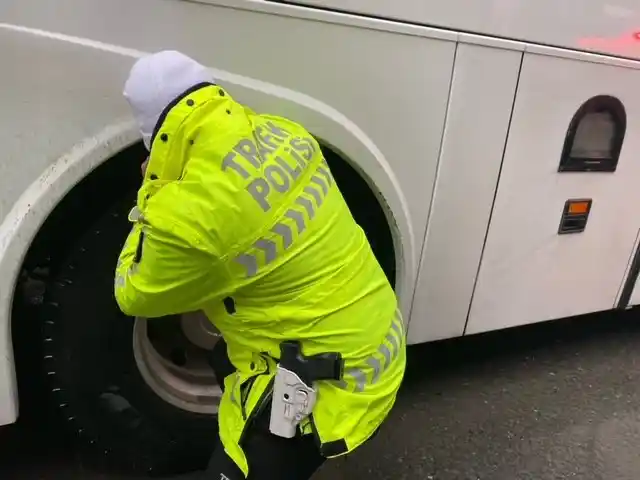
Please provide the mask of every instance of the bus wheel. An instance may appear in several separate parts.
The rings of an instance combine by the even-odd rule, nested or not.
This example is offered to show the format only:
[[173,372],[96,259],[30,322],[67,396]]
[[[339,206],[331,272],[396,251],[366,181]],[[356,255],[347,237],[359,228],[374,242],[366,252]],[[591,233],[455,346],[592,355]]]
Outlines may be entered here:
[[217,412],[221,391],[205,357],[219,336],[202,315],[192,314],[149,321],[126,317],[119,310],[113,296],[113,277],[118,254],[130,227],[127,217],[129,203],[123,202],[97,221],[60,262],[47,285],[42,313],[42,340],[46,381],[53,401],[67,428],[76,438],[81,451],[91,463],[98,461],[97,467],[128,473],[159,475],[182,473],[205,467],[217,437]]

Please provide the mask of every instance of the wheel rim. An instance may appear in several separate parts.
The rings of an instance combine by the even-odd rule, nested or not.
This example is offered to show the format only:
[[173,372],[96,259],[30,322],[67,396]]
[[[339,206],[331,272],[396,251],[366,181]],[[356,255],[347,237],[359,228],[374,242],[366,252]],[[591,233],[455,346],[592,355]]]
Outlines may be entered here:
[[207,360],[208,354],[221,336],[201,311],[156,319],[136,318],[133,335],[133,352],[138,369],[148,386],[162,399],[176,407],[189,412],[212,415],[217,414],[222,391]]

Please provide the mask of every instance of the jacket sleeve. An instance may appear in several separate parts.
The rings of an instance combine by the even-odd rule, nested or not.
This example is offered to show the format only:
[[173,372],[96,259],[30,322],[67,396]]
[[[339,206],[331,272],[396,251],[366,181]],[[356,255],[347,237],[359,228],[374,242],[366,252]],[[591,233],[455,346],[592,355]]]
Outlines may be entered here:
[[198,310],[207,303],[218,298],[223,298],[230,289],[230,282],[224,269],[215,267],[221,263],[216,257],[198,248],[183,235],[177,233],[177,225],[170,231],[162,230],[147,224],[135,224],[127,239],[120,255],[116,269],[115,282],[115,297],[120,309],[127,315],[152,318]]

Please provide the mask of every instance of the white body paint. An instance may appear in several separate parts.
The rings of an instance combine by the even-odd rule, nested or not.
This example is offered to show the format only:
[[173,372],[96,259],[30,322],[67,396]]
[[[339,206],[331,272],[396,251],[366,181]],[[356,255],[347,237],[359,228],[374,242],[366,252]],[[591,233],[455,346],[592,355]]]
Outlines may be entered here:
[[[285,116],[300,122],[359,166],[386,206],[397,246],[398,288],[411,344],[614,307],[628,270],[640,225],[632,213],[640,192],[635,186],[640,170],[633,153],[640,150],[639,66],[635,61],[556,48],[593,49],[601,53],[636,57],[636,44],[597,42],[594,37],[613,38],[630,29],[640,13],[636,5],[615,8],[596,0],[578,17],[566,6],[545,11],[550,1],[425,2],[421,0],[373,1],[307,0],[312,8],[252,0],[208,0],[185,2],[178,0],[56,0],[5,0],[0,7],[0,64],[3,70],[0,104],[0,424],[13,422],[18,414],[10,330],[13,290],[21,263],[34,235],[61,197],[96,166],[138,139],[120,91],[130,67],[144,53],[169,48],[183,51],[213,69],[216,77],[236,98],[257,110]],[[555,173],[567,127],[575,110],[591,96],[607,92],[620,98],[627,111],[627,134],[616,174],[562,175]],[[556,231],[564,199],[577,196],[593,197],[595,207],[586,233],[558,238]],[[363,16],[324,11],[322,7],[346,9]],[[391,18],[396,21],[369,18],[365,15]]]

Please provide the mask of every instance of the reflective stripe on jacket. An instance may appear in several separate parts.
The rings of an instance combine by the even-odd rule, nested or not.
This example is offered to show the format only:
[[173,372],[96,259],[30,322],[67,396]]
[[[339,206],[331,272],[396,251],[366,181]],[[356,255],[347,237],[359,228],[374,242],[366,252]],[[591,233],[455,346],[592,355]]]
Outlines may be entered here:
[[[267,406],[281,340],[300,340],[305,355],[341,351],[346,364],[343,381],[318,381],[318,400],[312,416],[301,427],[303,433],[313,433],[324,456],[339,456],[359,446],[375,432],[393,406],[405,369],[405,334],[395,295],[371,249],[362,229],[356,224],[332,176],[316,140],[300,125],[279,117],[259,115],[233,100],[224,89],[214,85],[201,85],[180,97],[167,109],[153,137],[149,165],[131,219],[135,224],[120,256],[115,283],[115,296],[123,312],[133,316],[156,317],[202,309],[226,339],[230,359],[238,371],[224,380],[226,388],[219,409],[220,436],[226,451],[247,475],[249,467],[240,444],[255,414]],[[222,300],[233,297],[236,313],[227,313]]]

